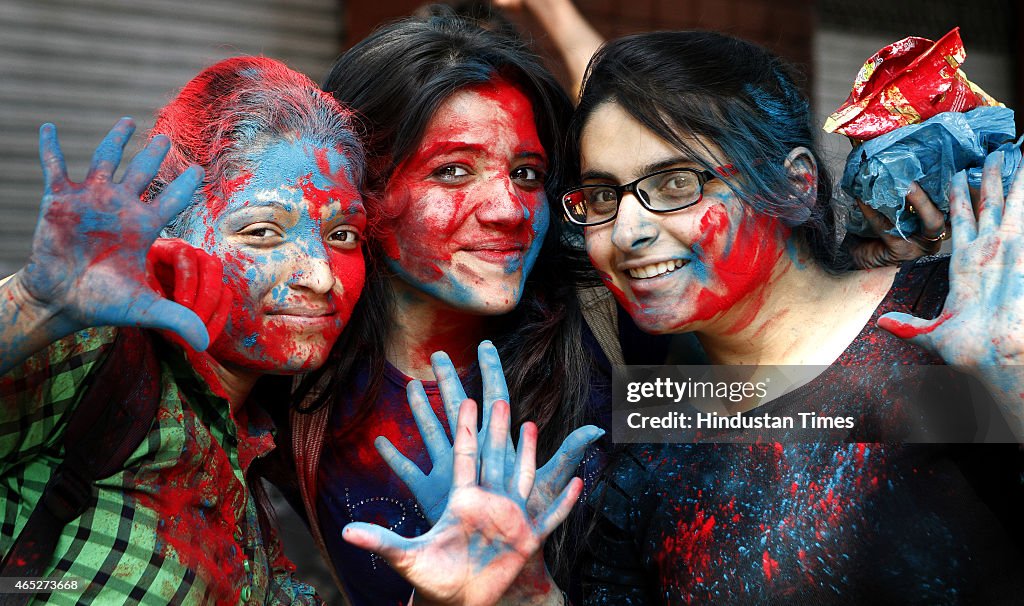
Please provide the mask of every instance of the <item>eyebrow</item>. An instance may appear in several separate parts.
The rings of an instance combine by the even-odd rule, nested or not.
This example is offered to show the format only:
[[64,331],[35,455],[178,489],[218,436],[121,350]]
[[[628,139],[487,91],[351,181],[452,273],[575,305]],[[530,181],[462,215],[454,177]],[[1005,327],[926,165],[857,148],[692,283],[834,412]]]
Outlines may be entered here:
[[287,205],[278,200],[250,200],[246,206],[236,209],[239,211],[250,209],[257,209],[272,208],[287,213],[297,212],[294,204],[289,204]]
[[546,155],[542,152],[533,151],[529,150],[525,150],[516,153],[515,157],[518,159],[531,159],[535,160],[539,162],[546,163],[547,159]]
[[433,142],[417,153],[417,155],[435,156],[441,154],[460,152],[479,152],[485,150],[485,146],[481,144],[457,141],[443,141],[439,142]]
[[[686,156],[675,156],[665,159],[650,163],[641,167],[637,175],[638,178],[661,170],[674,167],[683,164],[697,164],[697,162]],[[605,171],[588,171],[581,173],[581,181],[592,180],[602,180],[618,182],[617,177],[610,173]]]

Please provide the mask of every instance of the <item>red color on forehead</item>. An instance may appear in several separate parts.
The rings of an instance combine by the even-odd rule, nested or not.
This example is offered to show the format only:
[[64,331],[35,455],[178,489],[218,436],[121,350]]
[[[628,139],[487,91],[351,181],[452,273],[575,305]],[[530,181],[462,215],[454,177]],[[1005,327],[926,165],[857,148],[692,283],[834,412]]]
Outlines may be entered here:
[[505,79],[498,77],[486,83],[467,88],[466,90],[476,93],[482,97],[497,104],[508,113],[512,120],[512,126],[519,139],[520,143],[515,150],[515,154],[526,153],[538,153],[546,159],[546,154],[538,136],[532,102],[522,90]]

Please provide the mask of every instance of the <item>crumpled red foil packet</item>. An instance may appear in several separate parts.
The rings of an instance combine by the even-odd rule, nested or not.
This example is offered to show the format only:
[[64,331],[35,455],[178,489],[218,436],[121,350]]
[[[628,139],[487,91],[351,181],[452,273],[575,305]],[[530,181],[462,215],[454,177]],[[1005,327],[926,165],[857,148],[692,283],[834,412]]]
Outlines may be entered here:
[[871,139],[904,126],[921,122],[943,112],[963,112],[982,106],[1003,106],[967,79],[959,67],[967,56],[957,27],[936,42],[919,37],[908,37],[885,47],[868,59],[859,72],[848,100],[828,117],[824,126],[824,131],[844,134],[857,142]]

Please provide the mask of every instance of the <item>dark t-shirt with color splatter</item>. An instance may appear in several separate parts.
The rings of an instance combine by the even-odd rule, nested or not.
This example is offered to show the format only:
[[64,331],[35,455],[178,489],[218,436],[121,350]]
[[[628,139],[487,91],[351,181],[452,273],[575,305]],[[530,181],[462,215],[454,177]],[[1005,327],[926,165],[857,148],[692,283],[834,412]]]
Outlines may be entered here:
[[[382,434],[424,471],[430,470],[430,462],[406,400],[406,385],[411,379],[393,367],[387,365],[380,399],[374,405],[369,415],[348,433],[344,433],[349,417],[344,406],[331,413],[318,476],[318,513],[327,546],[336,569],[357,606],[406,605],[413,590],[383,559],[371,553],[352,546],[341,539],[341,531],[348,522],[358,521],[378,524],[405,537],[415,537],[428,532],[430,526],[410,491],[382,460],[373,444],[376,437]],[[610,377],[603,371],[597,382],[591,386],[590,403],[587,422],[603,427],[610,426]],[[576,475],[584,479],[586,495],[592,489],[604,465],[606,448],[599,443],[590,449]],[[444,426],[448,424],[436,382],[423,381],[425,391],[436,414]],[[479,399],[481,389],[479,373],[475,370],[463,380],[468,396]],[[587,333],[584,345],[594,356],[599,367],[609,366],[596,341]],[[363,369],[356,382],[356,393],[367,384],[367,370]],[[574,528],[582,529],[587,525],[577,512]]]
[[[685,604],[1010,603],[1020,597],[1020,550],[1011,529],[986,504],[1004,499],[1020,502],[1021,452],[1017,445],[835,444],[633,444],[618,452],[590,501],[599,514],[588,540],[588,561],[584,568],[585,605]],[[836,362],[840,366],[941,364],[939,359],[876,328],[875,321],[882,312],[903,311],[932,318],[940,311],[947,287],[948,259],[938,259],[905,267],[869,322]],[[864,422],[900,421],[899,393],[916,393],[917,387],[874,380],[856,384],[821,377],[771,404],[776,415],[819,403],[837,413],[847,401],[852,409],[864,411],[863,400],[893,403],[891,411],[877,406]],[[1010,472],[998,475],[989,464],[983,474],[965,472],[964,461],[987,461]],[[1010,491],[1001,494],[992,481],[1006,481]]]

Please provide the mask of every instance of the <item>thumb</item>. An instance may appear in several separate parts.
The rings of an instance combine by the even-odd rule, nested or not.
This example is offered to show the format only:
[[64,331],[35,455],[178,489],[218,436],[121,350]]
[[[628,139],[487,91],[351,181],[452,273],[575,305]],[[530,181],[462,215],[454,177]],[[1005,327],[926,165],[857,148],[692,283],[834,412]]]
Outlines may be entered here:
[[360,522],[353,522],[346,525],[342,532],[343,539],[353,545],[381,556],[397,570],[401,570],[401,566],[411,545],[410,541],[385,528],[372,524]]
[[538,472],[538,482],[549,483],[558,490],[572,477],[590,445],[604,435],[604,430],[592,425],[588,425],[579,428],[574,431],[566,438],[552,457]]
[[206,327],[201,319],[191,310],[179,304],[158,296],[154,293],[140,295],[138,303],[132,307],[139,310],[135,316],[129,319],[141,327],[166,330],[173,332],[179,336],[196,351],[203,351],[209,346],[209,337]]
[[933,331],[941,325],[945,319],[944,315],[932,320],[927,320],[908,314],[900,312],[890,312],[880,316],[877,322],[878,327],[892,334],[913,344],[932,351],[936,350]]

